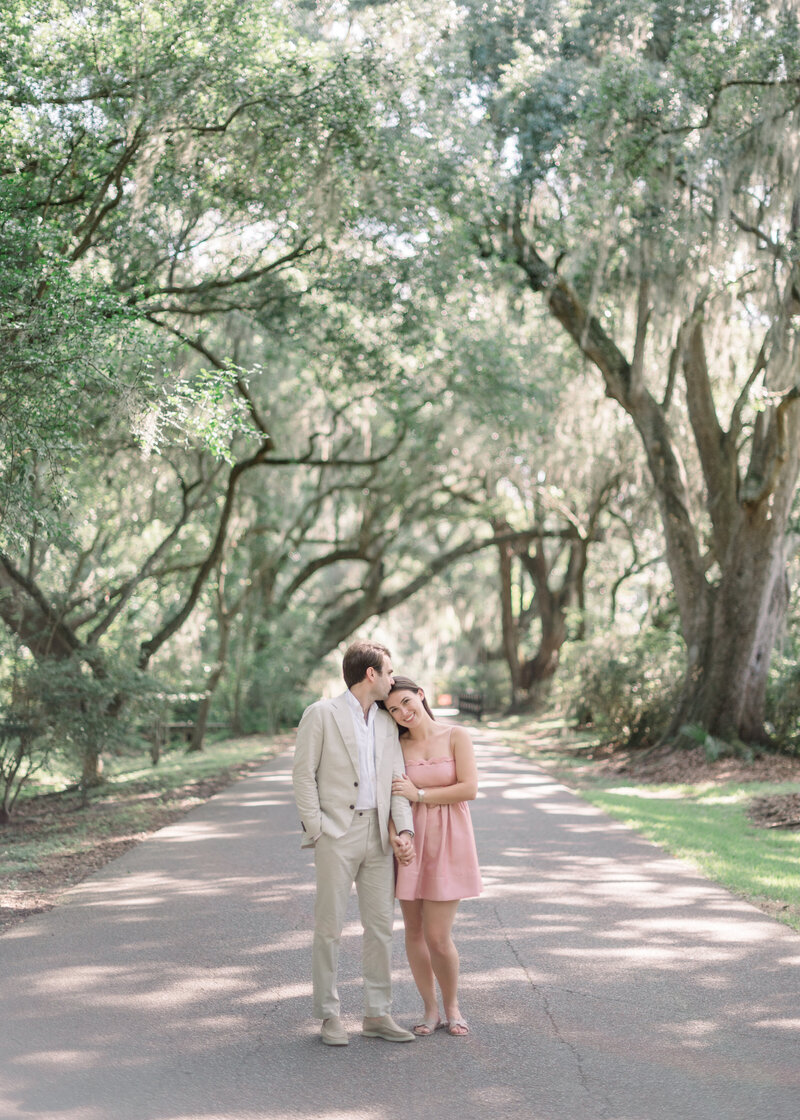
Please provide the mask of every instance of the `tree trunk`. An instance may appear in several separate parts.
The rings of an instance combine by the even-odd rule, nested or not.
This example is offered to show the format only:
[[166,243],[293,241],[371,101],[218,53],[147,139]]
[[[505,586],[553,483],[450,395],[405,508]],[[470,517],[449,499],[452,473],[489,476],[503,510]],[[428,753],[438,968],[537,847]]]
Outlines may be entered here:
[[[581,599],[588,552],[589,538],[579,537],[570,544],[570,556],[566,571],[559,587],[550,586],[555,561],[547,559],[543,540],[533,545],[533,551],[519,548],[515,551],[510,545],[500,545],[501,592],[504,650],[511,674],[512,694],[509,714],[532,711],[542,703],[557,671],[560,661],[560,651],[567,639],[567,609],[577,600]],[[519,656],[520,622],[514,615],[511,593],[511,556],[517,554],[535,587],[535,603],[540,626],[539,648],[533,657],[521,662]],[[593,512],[592,531],[595,517]]]
[[539,646],[535,655],[524,664],[522,676],[522,686],[526,695],[527,708],[537,707],[543,699],[553,680],[560,662],[560,651],[567,638],[566,616],[564,610],[559,606],[554,612],[546,612],[541,615],[542,631]]
[[86,747],[82,756],[82,769],[80,786],[84,794],[84,805],[86,801],[86,795],[89,790],[102,784],[103,762],[99,749]]
[[694,649],[677,709],[668,732],[677,735],[684,724],[697,724],[716,737],[753,742],[765,742],[764,715],[766,688],[770,658],[785,618],[788,596],[783,518],[779,523],[768,508],[746,513],[731,540],[730,551],[717,587],[709,591],[704,640]]
[[218,617],[219,641],[216,662],[207,682],[204,697],[200,702],[187,753],[198,752],[202,750],[209,715],[215,691],[226,669],[231,627],[231,617],[222,611]]
[[[516,711],[523,689],[518,651],[519,647],[519,630],[514,613],[513,602],[512,560],[514,553],[514,548],[509,542],[498,545],[500,586],[501,618],[503,653],[509,670],[511,695],[510,711]],[[496,533],[507,528],[506,524],[500,525],[495,524],[493,528]]]
[[233,618],[237,617],[249,595],[250,587],[238,597],[230,607],[226,607],[225,594],[226,568],[224,564],[220,564],[217,581],[216,592],[218,645],[216,661],[207,682],[204,695],[200,702],[187,753],[200,752],[203,748],[203,743],[214,693],[227,667]]

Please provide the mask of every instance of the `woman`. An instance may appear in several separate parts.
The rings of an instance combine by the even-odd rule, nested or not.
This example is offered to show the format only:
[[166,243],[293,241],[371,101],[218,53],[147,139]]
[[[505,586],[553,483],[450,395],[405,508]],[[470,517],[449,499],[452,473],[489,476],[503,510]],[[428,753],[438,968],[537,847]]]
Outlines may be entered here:
[[[419,1036],[428,1036],[441,1027],[456,1037],[470,1033],[458,1006],[459,957],[450,933],[460,899],[479,895],[482,886],[468,802],[477,795],[477,770],[470,736],[464,728],[436,721],[421,688],[407,677],[396,676],[385,706],[398,725],[406,772],[394,778],[391,792],[405,796],[411,802],[414,821],[416,858],[408,864],[398,864],[396,891],[404,917],[406,951],[414,980],[425,1004],[423,1018],[412,1030]],[[436,982],[441,992],[445,1019],[440,1018]]]

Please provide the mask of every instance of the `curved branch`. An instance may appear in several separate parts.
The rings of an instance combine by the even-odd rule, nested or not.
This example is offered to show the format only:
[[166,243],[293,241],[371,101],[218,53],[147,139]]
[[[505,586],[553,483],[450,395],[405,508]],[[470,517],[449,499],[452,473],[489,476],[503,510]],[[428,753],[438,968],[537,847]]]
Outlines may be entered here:
[[163,644],[179,630],[190,615],[197,602],[209,575],[219,561],[222,555],[233,508],[238,483],[243,474],[257,466],[262,466],[269,451],[269,445],[265,442],[254,455],[235,464],[230,473],[227,488],[214,542],[198,571],[187,598],[179,610],[149,639],[140,645],[139,668],[145,669],[152,657]]
[[[123,173],[139,149],[144,135],[143,123],[139,123],[135,131],[133,137],[115,166],[106,176],[98,194],[87,215],[74,232],[74,238],[81,238],[69,257],[73,262],[79,260],[91,245],[94,234],[107,214],[118,206],[123,197],[122,182]],[[100,205],[112,186],[117,190],[115,196],[104,204]]]
[[47,600],[36,583],[19,571],[10,558],[0,551],[0,617],[9,629],[28,647],[35,657],[52,657],[64,659],[83,649],[83,645],[70,627],[66,625],[55,609]]
[[146,290],[139,298],[146,299],[161,295],[204,295],[217,290],[226,290],[236,286],[252,282],[295,261],[311,255],[323,247],[317,243],[306,249],[310,238],[305,236],[297,246],[262,267],[251,269],[230,277],[207,280],[195,285],[169,285]]

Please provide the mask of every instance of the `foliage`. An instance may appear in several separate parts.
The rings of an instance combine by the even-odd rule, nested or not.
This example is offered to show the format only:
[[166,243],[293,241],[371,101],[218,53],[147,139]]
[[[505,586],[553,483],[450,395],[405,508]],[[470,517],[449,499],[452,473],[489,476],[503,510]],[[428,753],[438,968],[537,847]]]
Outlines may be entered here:
[[[586,526],[588,505],[608,476],[616,479],[614,502],[599,518],[584,586],[568,625],[571,639],[593,625],[597,666],[577,653],[568,661],[608,734],[650,740],[675,694],[678,642],[649,630],[634,644],[625,635],[665,550],[648,507],[664,496],[642,474],[671,449],[684,488],[672,504],[691,528],[677,554],[696,558],[696,586],[718,588],[723,572],[701,449],[693,439],[689,381],[679,376],[689,316],[702,312],[710,343],[709,395],[732,415],[730,478],[736,478],[776,403],[766,377],[746,388],[795,252],[787,187],[795,148],[782,143],[791,119],[797,58],[791,13],[637,0],[434,3],[314,5],[173,0],[75,10],[59,0],[43,0],[32,12],[14,1],[0,16],[4,74],[0,87],[0,246],[10,265],[0,280],[4,382],[0,390],[0,501],[4,514],[0,615],[38,657],[64,659],[65,742],[101,743],[104,717],[141,691],[124,666],[151,667],[166,691],[201,692],[220,683],[215,708],[248,729],[295,720],[312,670],[360,627],[386,626],[443,686],[464,678],[504,700],[508,679],[499,657],[495,559],[481,550],[501,516],[517,531],[543,526],[554,577],[564,568],[559,533]],[[642,383],[663,405],[666,441],[638,449],[628,417],[605,401],[587,373],[583,329],[567,338],[520,266],[521,247],[541,250],[549,293],[566,283],[626,361],[637,354]],[[513,591],[523,624],[535,616],[530,585],[519,575]],[[519,641],[523,659],[536,652],[535,622]],[[684,601],[658,587],[671,620]]]
[[574,648],[567,656],[564,696],[580,726],[591,727],[610,742],[642,746],[653,745],[669,720],[680,687],[682,662],[680,642],[673,631],[647,627],[634,639],[605,632]]
[[768,729],[771,733],[774,742],[781,750],[795,754],[800,753],[800,667],[795,656],[783,651],[781,655],[773,659],[767,694],[767,709]]
[[104,285],[89,278],[72,275],[64,260],[36,243],[31,228],[22,221],[20,211],[10,206],[12,192],[0,179],[0,251],[4,264],[0,280],[0,359],[3,369],[0,402],[0,513],[6,544],[17,544],[20,538],[40,527],[56,533],[58,512],[71,495],[66,475],[79,460],[100,416],[114,414],[129,422],[137,412],[148,385],[141,359],[128,376],[120,369],[121,339],[125,333],[133,349],[133,314]]

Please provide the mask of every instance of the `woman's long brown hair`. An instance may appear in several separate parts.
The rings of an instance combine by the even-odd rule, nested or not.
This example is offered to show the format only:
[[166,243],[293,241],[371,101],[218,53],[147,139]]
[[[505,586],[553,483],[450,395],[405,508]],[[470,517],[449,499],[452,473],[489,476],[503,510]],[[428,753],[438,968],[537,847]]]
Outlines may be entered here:
[[[390,691],[390,695],[395,692],[402,691],[411,691],[418,694],[422,692],[422,688],[408,677],[400,676],[395,676],[393,685]],[[424,709],[434,721],[435,717],[423,693],[422,702]],[[399,727],[398,732],[400,736],[407,734],[409,729],[404,727]],[[386,707],[385,702],[381,702],[381,706]]]

